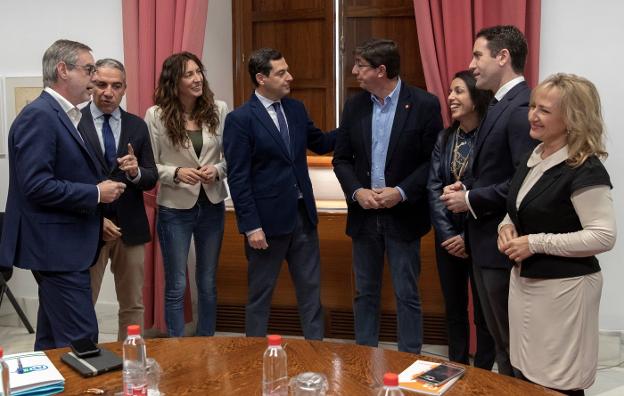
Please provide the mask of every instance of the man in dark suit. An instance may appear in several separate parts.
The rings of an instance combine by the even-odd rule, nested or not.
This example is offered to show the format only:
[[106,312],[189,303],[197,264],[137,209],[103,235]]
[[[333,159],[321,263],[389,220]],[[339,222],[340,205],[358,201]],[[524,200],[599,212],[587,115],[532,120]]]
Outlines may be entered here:
[[286,260],[295,286],[302,328],[306,339],[322,339],[324,332],[320,292],[320,259],[316,207],[307,165],[306,148],[321,154],[334,150],[335,133],[326,134],[314,126],[301,102],[287,98],[293,78],[281,53],[272,49],[264,48],[253,53],[249,60],[248,70],[256,89],[249,101],[228,115],[225,122],[223,139],[225,156],[228,166],[228,182],[237,217],[239,231],[246,236],[245,250],[248,260],[248,301],[246,309],[246,333],[249,337],[266,335],[272,294],[283,261]]
[[430,222],[426,187],[430,157],[437,134],[442,128],[439,102],[436,97],[420,89],[408,85],[399,78],[400,55],[395,41],[382,39],[371,39],[355,49],[355,64],[352,70],[364,91],[345,102],[333,160],[334,170],[348,202],[347,234],[352,238],[356,294],[354,306],[356,343],[364,345],[377,346],[379,333],[380,300],[384,259],[387,254],[397,305],[398,347],[400,351],[420,353],[423,339],[422,314],[418,285],[420,270],[420,238],[430,230]]
[[45,88],[40,97],[25,107],[14,121],[9,133],[9,187],[4,228],[0,245],[0,262],[31,270],[38,284],[39,302],[35,350],[65,347],[73,340],[89,338],[97,342],[98,326],[91,298],[89,268],[96,259],[101,231],[101,215],[98,203],[110,203],[117,199],[126,187],[123,183],[110,180],[103,181],[97,164],[77,130],[81,114],[76,105],[89,100],[95,68],[90,48],[83,44],[67,40],[58,40],[47,49],[43,57],[43,81]]
[[515,26],[496,26],[480,30],[475,40],[470,68],[474,74],[478,88],[495,92],[495,97],[479,128],[472,154],[472,161],[463,185],[459,182],[446,187],[441,198],[449,210],[456,213],[469,212],[467,224],[466,237],[473,260],[475,281],[485,320],[496,344],[496,360],[499,373],[514,376],[509,357],[508,292],[511,261],[497,250],[497,228],[506,213],[506,198],[510,180],[522,156],[537,144],[529,136],[528,110],[530,90],[522,75],[528,50],[524,35]]
[[142,119],[121,109],[119,105],[125,93],[126,87],[125,69],[122,63],[113,59],[100,59],[96,64],[93,94],[93,101],[82,110],[82,116],[78,128],[85,142],[102,169],[102,173],[112,179],[126,184],[127,188],[117,201],[103,206],[103,244],[96,264],[90,268],[92,295],[93,304],[97,301],[106,267],[110,258],[119,308],[118,317],[118,340],[123,341],[126,337],[127,326],[133,324],[143,325],[144,244],[151,239],[148,222],[144,207],[143,192],[154,187],[158,179],[158,174],[154,159],[147,125]]

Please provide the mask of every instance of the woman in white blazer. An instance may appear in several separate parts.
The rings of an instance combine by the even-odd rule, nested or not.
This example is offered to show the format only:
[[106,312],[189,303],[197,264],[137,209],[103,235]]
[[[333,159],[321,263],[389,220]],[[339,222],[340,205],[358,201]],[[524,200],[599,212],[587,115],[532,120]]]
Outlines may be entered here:
[[162,252],[165,272],[165,317],[169,336],[184,336],[184,297],[186,285],[187,265],[191,236],[194,237],[196,256],[196,281],[198,292],[198,319],[196,335],[206,336],[214,334],[216,322],[216,272],[224,228],[224,200],[227,194],[224,182],[226,175],[226,163],[223,156],[222,139],[223,125],[228,109],[224,102],[215,100],[206,80],[202,63],[193,53],[183,52],[172,55],[164,61],[158,85],[154,95],[155,106],[148,109],[145,118],[150,131],[155,160],[159,173],[160,187],[157,200],[159,206],[158,210],[157,229]]

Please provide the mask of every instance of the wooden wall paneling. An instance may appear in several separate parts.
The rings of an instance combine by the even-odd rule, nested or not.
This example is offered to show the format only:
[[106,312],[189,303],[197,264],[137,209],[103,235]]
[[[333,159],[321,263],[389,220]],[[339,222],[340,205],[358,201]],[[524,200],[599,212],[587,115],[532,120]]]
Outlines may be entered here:
[[[317,0],[313,1],[301,0],[286,1],[278,0],[233,0],[234,18],[242,17],[242,21],[235,19],[233,23],[240,33],[235,30],[235,67],[235,107],[247,100],[254,88],[248,76],[246,59],[253,50],[264,47],[270,47],[279,50],[284,55],[294,79],[291,89],[291,96],[304,101],[312,119],[318,127],[327,131],[335,127],[334,66],[333,0]],[[306,93],[309,89],[319,90],[314,95],[314,103]]]
[[253,1],[245,0],[252,3],[252,8],[255,13],[269,12],[278,13],[285,13],[295,11],[306,11],[310,9],[321,9],[325,6],[326,2],[325,0],[251,0]]
[[239,233],[234,212],[227,210],[225,217],[225,221],[224,234],[217,273],[217,281],[218,305],[245,305],[247,298],[247,261],[244,250],[245,238]]
[[[306,20],[254,22],[253,29],[253,48],[271,47],[279,50],[284,56],[289,66],[290,71],[293,76],[295,87],[299,80],[311,82],[325,83],[325,76],[331,72],[331,65],[326,65],[325,58],[324,26],[326,22],[322,19]],[[310,40],[302,40],[303,37],[309,37]]]
[[[351,239],[345,235],[346,214],[320,213],[318,226],[321,258],[321,296],[326,316],[326,336],[333,338],[354,338],[352,304],[355,293],[355,288],[352,267]],[[218,307],[217,329],[221,331],[244,331],[244,307],[247,301],[247,263],[244,253],[244,238],[238,233],[234,212],[228,210],[226,217],[224,238],[217,275]],[[444,324],[444,308],[433,251],[433,233],[429,233],[421,240],[421,275],[419,283],[424,320],[426,343],[444,343],[446,339]],[[291,280],[287,265],[283,264],[273,296],[271,315],[269,322],[270,330],[284,334],[301,334],[294,287]],[[388,341],[396,341],[396,309],[390,274],[387,263],[385,263],[381,307],[381,322],[380,339]]]
[[[297,99],[303,101],[310,117],[314,122],[316,126],[320,128],[320,125],[326,125],[328,122],[332,122],[326,118],[329,116],[325,110],[325,102],[326,88],[313,87],[307,88],[300,87],[292,91],[293,95],[297,95]],[[311,153],[313,152],[307,151]]]
[[252,29],[251,17],[252,9],[252,2],[245,0],[233,0],[232,2],[233,50],[234,79],[233,83],[234,89],[234,107],[238,107],[248,99],[253,90],[253,85],[250,79],[247,69],[247,59],[251,51]]
[[372,37],[392,39],[397,42],[401,56],[401,78],[408,83],[426,89],[419,49],[412,1],[407,0],[379,1],[369,1],[348,0],[344,2],[343,23],[342,30],[344,47],[343,52],[343,93],[345,98],[360,91],[359,85],[351,72],[354,62],[353,52],[357,45]]

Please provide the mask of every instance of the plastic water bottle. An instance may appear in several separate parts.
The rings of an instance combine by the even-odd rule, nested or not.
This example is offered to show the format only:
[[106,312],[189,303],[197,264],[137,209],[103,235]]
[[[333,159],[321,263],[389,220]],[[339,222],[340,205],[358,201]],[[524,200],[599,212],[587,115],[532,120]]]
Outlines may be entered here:
[[377,396],[404,396],[404,394],[399,387],[398,374],[387,372],[389,373],[385,373],[383,381],[384,381],[384,385],[377,394]]
[[3,357],[3,349],[4,348],[0,347],[0,396],[10,396],[9,370],[8,366]]
[[288,396],[288,385],[287,358],[286,351],[281,347],[282,337],[279,335],[268,335],[268,347],[263,356],[263,371],[262,396]]
[[147,396],[146,355],[146,348],[145,343],[140,334],[140,325],[130,325],[127,329],[127,337],[123,345],[123,396]]

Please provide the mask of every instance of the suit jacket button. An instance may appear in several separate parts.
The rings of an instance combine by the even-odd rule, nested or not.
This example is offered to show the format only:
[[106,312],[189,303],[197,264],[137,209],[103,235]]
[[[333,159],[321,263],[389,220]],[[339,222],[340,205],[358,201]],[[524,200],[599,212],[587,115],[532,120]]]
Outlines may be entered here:
[[368,170],[366,173],[367,176],[370,176],[370,172]]

